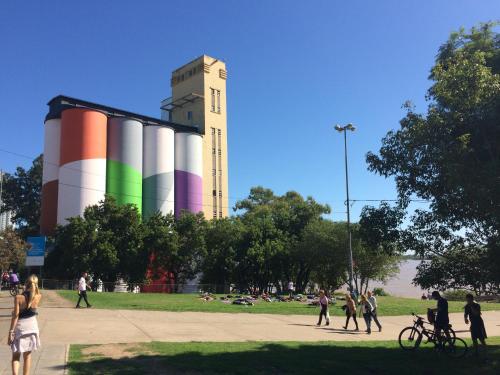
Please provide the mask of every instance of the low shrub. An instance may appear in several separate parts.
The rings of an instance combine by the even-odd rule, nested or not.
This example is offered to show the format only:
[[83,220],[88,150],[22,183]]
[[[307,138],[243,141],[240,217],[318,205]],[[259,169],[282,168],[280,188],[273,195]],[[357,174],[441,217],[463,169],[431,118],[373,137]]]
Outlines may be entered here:
[[383,289],[384,288],[378,287],[373,289],[373,294],[376,296],[390,296],[390,294]]
[[447,299],[451,301],[465,301],[465,296],[470,293],[470,291],[464,290],[448,290],[443,293],[443,296]]

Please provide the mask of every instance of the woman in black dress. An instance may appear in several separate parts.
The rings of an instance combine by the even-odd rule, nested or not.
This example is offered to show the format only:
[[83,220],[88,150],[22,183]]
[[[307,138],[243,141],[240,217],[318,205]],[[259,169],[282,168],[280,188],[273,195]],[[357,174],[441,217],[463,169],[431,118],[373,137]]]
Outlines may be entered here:
[[467,294],[466,299],[467,303],[464,308],[464,319],[466,324],[469,324],[470,320],[470,330],[474,348],[476,356],[478,353],[478,339],[484,348],[486,344],[485,340],[487,337],[483,320],[481,316],[481,308],[479,304],[475,302],[472,294]]

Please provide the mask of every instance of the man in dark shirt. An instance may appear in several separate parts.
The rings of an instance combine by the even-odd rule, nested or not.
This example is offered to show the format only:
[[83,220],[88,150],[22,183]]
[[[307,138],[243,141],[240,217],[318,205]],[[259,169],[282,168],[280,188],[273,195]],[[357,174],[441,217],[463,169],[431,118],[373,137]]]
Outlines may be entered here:
[[447,337],[450,338],[449,329],[449,320],[448,305],[448,301],[440,295],[439,291],[433,291],[432,294],[433,299],[437,300],[437,308],[432,310],[436,312],[435,327],[435,331],[436,337],[440,337],[441,330],[442,332],[443,330]]
[[481,316],[481,308],[479,304],[474,300],[474,296],[471,294],[467,294],[466,299],[467,303],[464,308],[464,319],[466,324],[470,324],[470,328],[471,336],[473,343],[475,354],[478,355],[478,339],[484,348],[486,348],[486,344],[485,340],[487,337],[484,322]]

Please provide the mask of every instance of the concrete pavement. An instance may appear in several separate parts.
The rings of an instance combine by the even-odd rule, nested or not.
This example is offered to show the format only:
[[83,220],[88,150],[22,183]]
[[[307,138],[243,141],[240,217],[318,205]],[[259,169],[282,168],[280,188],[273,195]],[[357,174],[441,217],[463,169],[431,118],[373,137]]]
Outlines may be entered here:
[[[41,375],[62,375],[66,373],[65,368],[67,355],[67,351],[70,345],[53,342],[45,342],[41,333],[42,349],[32,354],[32,374]],[[11,352],[10,347],[6,345],[13,302],[12,297],[5,292],[0,292],[0,375],[4,375],[11,374]],[[50,314],[50,308],[59,308],[62,303],[53,295],[49,294],[44,302],[49,316]]]
[[[60,309],[48,311],[43,309],[40,314],[42,340],[48,343],[67,344],[71,343],[86,344],[145,342],[152,341],[186,342],[191,341],[311,341],[334,340],[342,341],[379,340],[396,340],[402,328],[412,324],[412,318],[407,316],[379,317],[383,327],[382,333],[375,328],[370,336],[363,332],[366,323],[361,319],[357,319],[361,332],[345,331],[342,327],[346,319],[342,317],[333,317],[330,326],[316,327],[317,316],[259,314],[244,314],[181,312],[139,311],[134,310]],[[488,334],[492,336],[500,336],[500,312],[485,312],[484,317]],[[455,330],[462,336],[469,336],[468,329],[463,322],[463,314],[450,314],[451,321]]]

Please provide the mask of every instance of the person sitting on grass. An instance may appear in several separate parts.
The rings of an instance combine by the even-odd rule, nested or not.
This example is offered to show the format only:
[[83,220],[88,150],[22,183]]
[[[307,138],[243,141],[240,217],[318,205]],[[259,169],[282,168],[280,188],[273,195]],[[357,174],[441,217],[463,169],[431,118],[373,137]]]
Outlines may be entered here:
[[484,349],[486,349],[486,344],[485,340],[487,336],[483,320],[481,316],[481,308],[480,304],[474,301],[474,296],[471,294],[467,294],[466,299],[467,303],[464,308],[464,316],[465,324],[470,324],[470,331],[476,357],[478,354],[478,339],[480,342]]
[[345,296],[346,300],[345,310],[346,316],[346,323],[344,327],[342,327],[346,330],[347,330],[350,318],[352,317],[355,324],[355,331],[359,331],[359,329],[356,317],[356,304],[354,300],[348,292]]
[[320,290],[319,293],[319,301],[321,309],[320,312],[319,316],[319,320],[316,326],[320,326],[324,315],[326,322],[326,326],[328,326],[330,322],[328,307],[328,302],[329,304],[328,298],[325,294],[325,290]]

